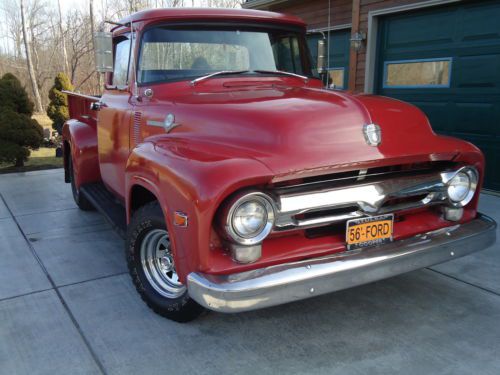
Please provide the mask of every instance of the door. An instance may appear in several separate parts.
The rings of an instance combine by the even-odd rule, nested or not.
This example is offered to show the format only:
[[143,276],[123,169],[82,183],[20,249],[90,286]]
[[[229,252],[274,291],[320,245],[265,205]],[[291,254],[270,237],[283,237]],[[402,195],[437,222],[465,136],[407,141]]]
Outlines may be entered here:
[[[330,31],[329,48],[327,43],[328,51],[327,68],[330,79],[330,84],[334,84],[336,89],[347,89],[348,85],[348,81],[350,48],[350,29],[344,29],[346,30]],[[318,55],[317,46],[318,40],[324,36],[319,33],[312,33],[307,35],[307,41],[312,57],[313,67],[316,67],[317,55]],[[328,38],[328,32],[324,31],[325,38]]]
[[130,50],[130,41],[127,36],[120,36],[114,40],[115,48],[115,53],[114,70],[112,76],[112,84],[108,86],[101,99],[101,108],[98,115],[98,124],[97,129],[100,170],[104,184],[117,195],[123,198],[125,195],[125,168],[129,153],[129,131],[132,117],[131,92],[128,83],[129,62]]
[[482,150],[486,158],[485,188],[500,190],[500,5],[500,1],[476,1],[391,16],[380,19],[376,90],[380,94],[396,98],[415,104],[427,114],[434,129],[438,133],[461,138],[471,142]]

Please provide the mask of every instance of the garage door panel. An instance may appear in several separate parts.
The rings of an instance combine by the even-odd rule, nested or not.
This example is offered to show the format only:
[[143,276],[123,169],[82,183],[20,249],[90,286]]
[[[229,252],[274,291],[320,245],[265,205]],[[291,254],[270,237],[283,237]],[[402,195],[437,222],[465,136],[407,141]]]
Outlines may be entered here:
[[[378,68],[377,87],[378,93],[415,104],[427,115],[435,132],[464,139],[478,146],[484,152],[487,162],[485,184],[487,188],[500,190],[500,0],[480,0],[452,4],[438,8],[431,7],[424,10],[391,15],[380,19],[379,27],[377,64]],[[449,84],[444,84],[427,70],[418,75],[419,79],[413,79],[417,84],[397,84],[407,82],[410,76],[404,72],[388,77],[386,68],[392,64],[407,64],[412,61],[445,61],[451,61],[451,71]],[[427,85],[419,84],[425,78]]]
[[459,88],[473,89],[474,88],[487,89],[500,91],[500,74],[497,73],[500,68],[500,53],[493,54],[470,56],[460,56],[454,59],[453,69],[456,69],[455,73],[453,77],[452,85]]
[[[448,44],[452,41],[455,19],[453,12],[449,11],[442,11],[431,16],[426,14],[414,17],[410,20],[406,17],[394,18],[387,24],[386,47],[388,50],[413,48],[422,45],[424,46]],[[425,33],[421,32],[425,29]]]
[[485,103],[471,102],[467,103],[463,102],[461,103],[454,103],[454,109],[452,112],[452,116],[454,125],[453,127],[456,132],[479,135],[487,135],[496,136],[500,135],[500,127],[495,123],[493,121],[498,108],[498,104],[492,103]]
[[[485,3],[473,6],[467,6],[462,9],[463,31],[463,35],[462,39],[465,41],[472,41],[485,40],[489,41],[493,39],[500,40],[500,30],[499,26],[500,14],[500,7],[496,3],[486,4]],[[476,26],[480,24],[480,29]]]

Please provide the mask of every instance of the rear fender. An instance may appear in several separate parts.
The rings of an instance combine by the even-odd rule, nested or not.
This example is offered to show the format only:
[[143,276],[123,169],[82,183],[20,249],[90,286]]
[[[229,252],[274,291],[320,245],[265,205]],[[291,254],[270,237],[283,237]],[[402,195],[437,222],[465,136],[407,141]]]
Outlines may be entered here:
[[[72,159],[75,176],[75,184],[77,188],[84,184],[92,182],[97,182],[101,180],[98,157],[97,142],[97,134],[94,126],[76,120],[70,119],[63,125],[64,158],[65,176],[69,177],[69,157]],[[68,177],[65,182],[70,182]]]

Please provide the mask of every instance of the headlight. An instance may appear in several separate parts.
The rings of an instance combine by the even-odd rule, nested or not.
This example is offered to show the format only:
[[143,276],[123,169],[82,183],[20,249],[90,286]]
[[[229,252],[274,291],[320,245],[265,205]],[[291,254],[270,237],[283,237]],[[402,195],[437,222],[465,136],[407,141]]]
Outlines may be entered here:
[[237,243],[243,245],[253,245],[262,241],[272,230],[274,223],[274,210],[272,202],[272,198],[263,193],[257,192],[252,192],[235,199],[235,201],[230,203],[230,207],[225,220],[225,229],[229,237]]
[[458,207],[463,207],[469,203],[472,199],[475,193],[477,187],[478,177],[477,172],[474,168],[468,167],[464,167],[457,171],[453,177],[447,182],[447,194],[449,199],[453,206]]

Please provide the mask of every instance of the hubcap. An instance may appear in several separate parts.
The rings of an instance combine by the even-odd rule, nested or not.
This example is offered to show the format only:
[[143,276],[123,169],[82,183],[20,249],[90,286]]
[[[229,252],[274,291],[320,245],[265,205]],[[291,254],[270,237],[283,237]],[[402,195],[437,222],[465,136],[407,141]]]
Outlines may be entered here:
[[186,291],[186,287],[179,281],[171,251],[169,236],[167,230],[155,229],[146,234],[141,244],[140,252],[141,262],[144,273],[150,284],[158,293],[168,298],[177,298]]

